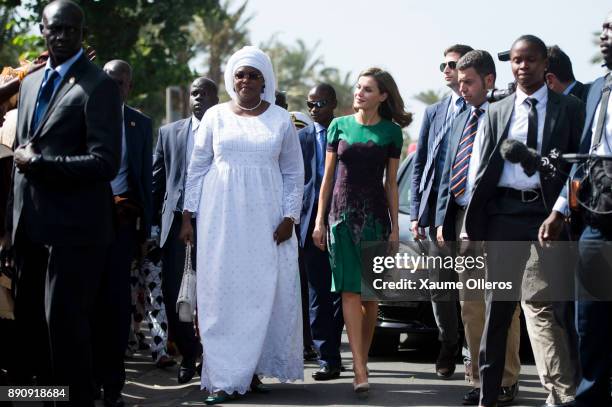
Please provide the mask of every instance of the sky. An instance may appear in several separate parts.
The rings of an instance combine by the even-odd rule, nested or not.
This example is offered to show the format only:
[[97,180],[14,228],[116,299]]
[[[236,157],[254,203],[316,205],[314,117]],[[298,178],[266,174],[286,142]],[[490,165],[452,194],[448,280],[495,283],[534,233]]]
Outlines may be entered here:
[[[301,0],[248,0],[247,14],[254,15],[249,25],[252,44],[259,45],[276,33],[284,43],[292,43],[297,39],[303,39],[310,47],[319,42],[318,51],[326,64],[354,74],[370,66],[378,66],[392,72],[409,111],[415,113],[415,120],[408,129],[413,138],[417,136],[425,106],[411,96],[428,89],[445,89],[438,67],[443,58],[443,50],[451,44],[462,43],[489,51],[495,57],[498,78],[496,87],[505,87],[512,79],[509,63],[497,62],[496,53],[508,49],[516,38],[524,34],[538,35],[548,45],[558,44],[572,59],[575,77],[583,82],[589,82],[604,73],[604,68],[591,64],[590,60],[599,50],[593,43],[593,32],[600,32],[602,23],[608,12],[612,11],[612,3],[608,0],[542,0],[474,1],[464,2],[445,0]],[[241,0],[233,0],[234,5],[242,4]]]

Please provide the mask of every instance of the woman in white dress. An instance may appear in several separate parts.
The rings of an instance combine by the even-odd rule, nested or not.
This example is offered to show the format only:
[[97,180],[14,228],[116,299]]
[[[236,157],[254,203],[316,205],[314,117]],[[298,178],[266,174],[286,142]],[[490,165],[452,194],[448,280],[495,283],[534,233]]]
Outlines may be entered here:
[[274,105],[275,80],[270,58],[258,48],[249,46],[243,48],[231,57],[225,71],[225,86],[232,100],[209,109],[204,116],[195,139],[195,144],[187,175],[181,237],[187,242],[193,242],[192,213],[197,214],[197,297],[199,329],[204,350],[201,387],[210,393],[206,404],[216,404],[248,391],[266,391],[257,376],[274,377],[283,382],[303,379],[302,328],[297,242],[292,230],[299,219],[303,189],[303,164],[299,141],[288,112]]

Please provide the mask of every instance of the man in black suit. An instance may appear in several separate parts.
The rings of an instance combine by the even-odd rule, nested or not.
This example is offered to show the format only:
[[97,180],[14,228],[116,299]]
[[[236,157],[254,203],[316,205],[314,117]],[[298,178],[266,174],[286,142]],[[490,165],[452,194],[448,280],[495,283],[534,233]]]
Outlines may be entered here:
[[[612,232],[609,226],[612,222],[612,216],[608,214],[599,219],[584,217],[585,225],[579,238],[579,257],[578,278],[585,293],[580,293],[576,305],[576,323],[579,339],[579,349],[582,378],[576,394],[576,407],[607,406],[612,403],[610,392],[610,372],[612,357],[612,335],[610,329],[612,322],[612,311],[610,273],[611,267],[609,257]],[[612,155],[612,99],[611,95],[612,80],[612,12],[607,15],[603,24],[600,39],[600,48],[608,73],[593,82],[587,97],[585,126],[582,134],[580,153],[596,155]],[[539,237],[542,242],[557,239],[562,231],[565,218],[569,215],[568,198],[568,190],[564,188],[549,216],[540,228]],[[584,167],[577,165],[572,171],[574,180],[584,178]],[[607,166],[607,184],[611,182],[610,173],[611,161],[601,161],[599,165]],[[580,208],[581,215],[585,215],[586,209]]]
[[[84,14],[79,6],[69,0],[59,0],[48,4],[44,9],[41,29],[50,57],[45,68],[26,77],[21,85],[16,142],[12,216],[7,221],[11,231],[19,277],[15,313],[20,322],[19,339],[22,367],[40,367],[52,360],[50,372],[38,372],[38,384],[70,385],[70,406],[94,406],[92,365],[91,328],[94,300],[103,270],[107,251],[113,235],[113,204],[110,183],[118,171],[121,153],[121,99],[116,84],[88,60],[82,49]],[[49,349],[47,356],[40,352]]]
[[330,84],[319,84],[309,92],[307,104],[314,123],[297,132],[300,140],[305,169],[304,191],[300,225],[299,241],[301,249],[300,256],[308,280],[310,312],[310,328],[313,340],[319,354],[320,369],[312,373],[313,378],[318,381],[334,379],[340,376],[341,368],[340,350],[342,330],[344,325],[341,297],[338,293],[331,293],[331,271],[328,250],[322,251],[314,245],[312,238],[320,189],[325,165],[326,137],[327,128],[334,117],[334,110],[337,106],[336,93]]
[[586,85],[576,80],[574,75],[571,61],[568,55],[556,45],[548,47],[548,57],[549,65],[545,77],[547,85],[551,90],[564,95],[573,95],[585,103],[589,89],[589,84]]
[[[485,113],[489,106],[487,99],[487,91],[494,88],[496,76],[494,60],[488,52],[480,50],[473,50],[464,55],[458,62],[457,67],[461,94],[471,107],[458,116],[449,135],[449,146],[439,190],[436,220],[438,242],[462,242],[452,246],[456,254],[473,256],[482,256],[482,250],[466,243],[469,239],[465,230],[465,210],[473,193],[484,133],[484,123]],[[464,292],[461,301],[461,313],[468,353],[465,360],[467,381],[474,387],[463,397],[463,405],[478,405],[480,394],[480,383],[478,367],[478,355],[484,324],[485,309],[484,298]],[[520,312],[517,307],[511,325],[506,348],[506,360],[499,399],[503,403],[512,393],[512,387],[517,383],[520,371],[519,347],[520,341]],[[471,274],[472,270],[461,270],[460,279],[465,283],[468,278],[478,277],[477,272]],[[465,244],[460,253],[458,248]]]
[[[194,144],[194,139],[204,113],[211,107],[218,103],[218,89],[214,81],[201,77],[194,80],[190,87],[190,95],[189,100],[192,116],[163,126],[159,130],[153,165],[153,210],[155,222],[160,223],[160,246],[163,250],[162,265],[162,289],[169,326],[169,333],[174,339],[183,357],[178,373],[178,383],[186,383],[192,379],[196,371],[196,360],[201,353],[199,341],[195,334],[193,323],[180,322],[176,309],[176,303],[182,279],[185,257],[185,244],[177,238],[181,229],[185,180],[186,174]],[[192,260],[195,269],[196,249],[195,241],[192,252]]]
[[152,200],[151,196],[152,158],[152,124],[150,118],[125,104],[132,88],[132,69],[126,61],[114,60],[105,64],[103,70],[118,85],[123,105],[122,150],[119,172],[111,182],[117,226],[116,234],[109,250],[96,306],[97,314],[95,321],[95,369],[98,382],[104,389],[104,401],[106,406],[119,406],[124,404],[120,395],[125,382],[124,354],[127,348],[131,318],[131,298],[130,275],[132,261],[138,254],[140,247],[149,236],[150,230]]
[[[467,235],[474,241],[486,241],[487,265],[487,277],[491,282],[510,281],[518,288],[530,253],[530,244],[494,243],[519,241],[532,242],[537,240],[539,227],[564,185],[565,177],[546,178],[537,173],[528,176],[519,164],[505,163],[500,152],[500,145],[505,139],[515,140],[535,149],[543,156],[555,148],[562,152],[576,152],[584,119],[583,105],[577,98],[560,95],[547,89],[544,78],[548,62],[546,45],[536,36],[526,35],[516,40],[511,49],[511,64],[518,88],[514,95],[490,106],[485,117],[485,135],[482,147],[482,158],[475,189],[467,210],[466,221]],[[496,301],[502,294],[502,290],[487,290],[485,326],[480,349],[481,406],[496,406],[504,367],[507,335],[516,306],[516,300]],[[552,382],[544,383],[544,375],[551,366],[537,366],[545,388],[563,391],[559,396],[561,404],[573,400],[573,377],[565,377],[574,373],[563,367],[559,368],[561,373]],[[551,346],[569,343],[555,324],[540,330],[552,342]],[[538,246],[540,270],[546,270],[555,259]],[[546,314],[553,313],[547,305],[544,309]],[[562,173],[567,174],[569,169],[563,165]]]
[[[435,217],[438,188],[444,166],[448,142],[448,134],[455,119],[467,106],[459,93],[456,65],[458,60],[473,48],[457,44],[446,49],[444,53],[444,62],[439,66],[446,84],[451,90],[451,94],[440,101],[426,108],[418,140],[411,185],[411,230],[415,239],[425,239],[436,240]],[[458,323],[456,302],[446,296],[442,297],[437,293],[432,291],[432,306],[439,332],[439,339],[442,345],[436,364],[436,375],[444,380],[450,378],[455,370],[455,360],[458,350]],[[443,273],[439,275],[430,275],[431,280],[446,280],[450,278]]]

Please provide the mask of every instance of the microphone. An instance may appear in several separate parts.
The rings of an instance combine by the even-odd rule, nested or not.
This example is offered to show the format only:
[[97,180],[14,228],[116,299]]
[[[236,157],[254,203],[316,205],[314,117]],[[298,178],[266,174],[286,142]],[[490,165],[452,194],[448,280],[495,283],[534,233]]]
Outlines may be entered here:
[[536,171],[540,169],[542,162],[542,157],[534,150],[528,147],[524,144],[516,140],[510,139],[505,139],[500,146],[500,153],[503,159],[512,163],[519,163],[527,176],[531,176],[535,174]]

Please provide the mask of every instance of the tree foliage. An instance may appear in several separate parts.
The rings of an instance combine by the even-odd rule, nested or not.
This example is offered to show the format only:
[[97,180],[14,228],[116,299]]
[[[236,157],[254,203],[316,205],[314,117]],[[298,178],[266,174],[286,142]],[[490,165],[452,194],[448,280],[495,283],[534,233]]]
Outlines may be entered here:
[[231,1],[227,0],[219,7],[196,14],[194,20],[189,26],[189,30],[196,52],[201,52],[206,55],[207,77],[220,85],[223,81],[223,72],[222,65],[233,52],[248,43],[248,24],[253,16],[245,16],[247,1],[238,7],[236,11],[230,12]]
[[[84,10],[86,22],[85,42],[97,51],[97,63],[101,65],[112,59],[123,59],[129,62],[134,69],[134,88],[129,102],[150,114],[159,122],[164,112],[164,89],[170,85],[187,83],[195,76],[188,66],[188,62],[194,55],[188,31],[181,29],[192,22],[194,14],[207,12],[218,8],[217,0],[99,0],[75,0]],[[23,53],[27,50],[30,55],[36,55],[44,49],[44,43],[29,41],[24,32],[33,28],[41,21],[42,11],[48,0],[31,0],[21,2],[17,0],[0,0],[0,7],[14,12],[19,5],[27,17],[12,21],[21,28],[20,34],[11,39],[14,47]]]
[[439,102],[445,95],[446,91],[441,90],[437,90],[427,89],[429,90],[422,91],[412,97],[415,99],[427,105],[430,105]]

